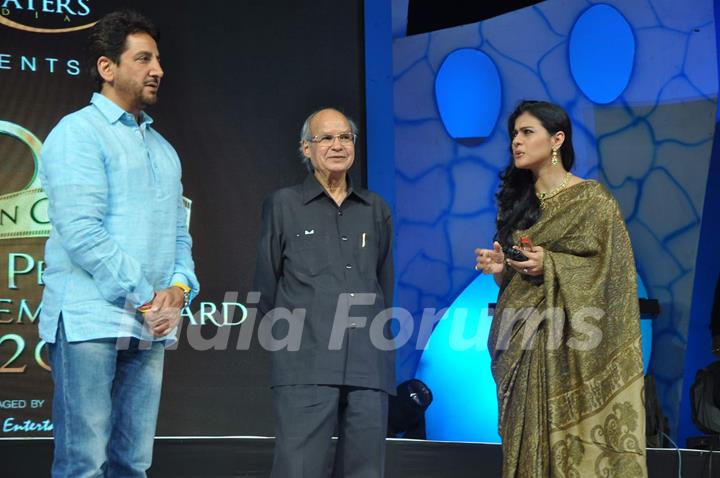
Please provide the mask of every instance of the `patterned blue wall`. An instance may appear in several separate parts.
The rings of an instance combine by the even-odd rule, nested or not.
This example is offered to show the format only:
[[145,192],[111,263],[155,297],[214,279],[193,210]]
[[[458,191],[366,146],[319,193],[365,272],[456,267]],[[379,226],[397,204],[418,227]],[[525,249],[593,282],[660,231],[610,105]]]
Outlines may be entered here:
[[[546,99],[562,105],[571,114],[575,130],[574,144],[578,159],[574,173],[602,181],[620,202],[633,242],[639,271],[650,297],[659,298],[663,312],[654,325],[654,351],[649,371],[658,379],[658,391],[674,434],[677,429],[696,258],[717,107],[717,63],[712,0],[638,0],[595,2],[576,0],[552,0],[484,22],[393,40],[394,143],[397,280],[396,305],[409,309],[419,323],[424,308],[448,308],[463,291],[478,278],[474,268],[474,247],[489,245],[493,236],[498,175],[509,161],[505,119],[522,98]],[[452,141],[439,116],[434,94],[435,76],[447,55],[459,48],[476,48],[492,58],[503,82],[499,123],[484,142],[473,146]],[[569,37],[578,18],[589,8],[599,3],[612,5],[632,29],[636,50],[628,85],[616,100],[600,105],[589,100],[572,77],[569,60]],[[422,353],[423,341],[405,346],[398,354],[399,382],[414,376]]]

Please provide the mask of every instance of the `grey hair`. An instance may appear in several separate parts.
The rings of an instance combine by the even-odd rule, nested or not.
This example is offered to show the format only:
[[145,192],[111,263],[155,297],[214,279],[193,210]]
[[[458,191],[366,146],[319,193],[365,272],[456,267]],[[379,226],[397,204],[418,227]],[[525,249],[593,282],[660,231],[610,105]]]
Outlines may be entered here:
[[320,112],[329,109],[339,112],[346,118],[351,128],[351,132],[356,135],[358,135],[358,129],[356,124],[353,119],[346,115],[341,111],[334,108],[322,108],[311,113],[305,120],[301,128],[299,146],[299,152],[302,163],[311,174],[314,170],[312,164],[309,158],[304,155],[304,141],[310,141],[312,138],[311,127],[311,123],[315,116]]

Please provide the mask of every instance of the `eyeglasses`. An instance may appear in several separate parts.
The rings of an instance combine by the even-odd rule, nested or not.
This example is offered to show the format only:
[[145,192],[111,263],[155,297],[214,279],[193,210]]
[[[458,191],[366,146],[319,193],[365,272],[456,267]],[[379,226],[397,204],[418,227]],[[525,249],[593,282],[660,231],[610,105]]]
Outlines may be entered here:
[[314,136],[308,140],[317,143],[321,146],[326,147],[331,146],[334,142],[336,138],[339,140],[340,144],[346,146],[352,144],[356,142],[357,135],[353,133],[348,132],[344,133],[341,133],[334,135],[327,134],[325,135]]

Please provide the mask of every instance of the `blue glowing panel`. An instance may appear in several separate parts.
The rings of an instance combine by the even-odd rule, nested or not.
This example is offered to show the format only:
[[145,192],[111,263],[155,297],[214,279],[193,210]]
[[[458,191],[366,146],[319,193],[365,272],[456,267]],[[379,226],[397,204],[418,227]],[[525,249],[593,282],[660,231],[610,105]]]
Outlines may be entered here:
[[[643,373],[647,374],[652,351],[653,319],[641,319],[641,330],[643,362]],[[647,290],[640,276],[638,274],[638,294],[639,298],[648,298]]]
[[476,49],[465,48],[453,51],[445,59],[440,67],[435,80],[435,96],[440,117],[449,135],[455,140],[479,140],[488,137],[494,128],[499,116],[501,104],[501,85],[500,78],[496,65],[485,53]]
[[498,420],[496,390],[490,367],[490,357],[487,347],[487,342],[491,321],[488,315],[487,304],[497,302],[498,288],[491,275],[479,275],[458,297],[447,311],[434,330],[419,362],[416,377],[426,383],[433,393],[433,401],[426,413],[426,426],[427,438],[432,440],[473,441],[500,443],[497,427]]
[[[492,318],[488,316],[487,305],[496,301],[499,289],[490,275],[480,275],[461,293],[444,315],[433,332],[418,365],[416,377],[426,383],[433,393],[433,402],[426,412],[426,430],[428,440],[471,441],[499,443],[496,389],[490,366],[490,355],[486,345]],[[641,326],[644,372],[647,372],[652,346],[652,319],[642,319]],[[647,293],[643,282],[638,274],[638,296],[647,299]]]
[[570,68],[575,81],[584,94],[592,101],[599,104],[606,104],[615,100],[627,87],[632,73],[635,56],[635,39],[630,25],[620,12],[609,5],[599,4],[588,9],[577,20],[570,35],[569,48],[569,56]]

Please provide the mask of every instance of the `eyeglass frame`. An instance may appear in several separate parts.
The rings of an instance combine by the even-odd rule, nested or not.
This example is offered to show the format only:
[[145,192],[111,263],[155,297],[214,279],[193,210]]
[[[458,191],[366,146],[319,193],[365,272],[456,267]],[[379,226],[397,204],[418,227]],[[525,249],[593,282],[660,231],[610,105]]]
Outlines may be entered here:
[[[328,134],[320,135],[316,135],[311,137],[305,140],[307,141],[319,144],[322,146],[320,136],[328,137],[332,137],[332,141],[325,146],[327,147],[332,146],[337,138],[340,144],[345,146],[349,144],[355,145],[357,138],[358,134],[351,132],[344,132],[333,135]],[[351,143],[344,143],[340,138],[340,136],[351,135],[352,138]]]

